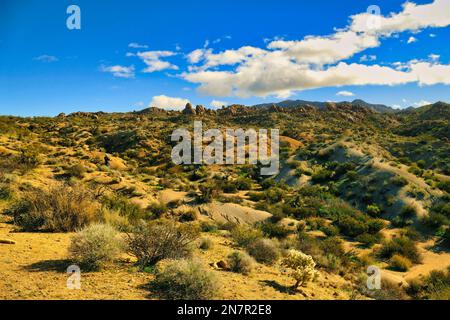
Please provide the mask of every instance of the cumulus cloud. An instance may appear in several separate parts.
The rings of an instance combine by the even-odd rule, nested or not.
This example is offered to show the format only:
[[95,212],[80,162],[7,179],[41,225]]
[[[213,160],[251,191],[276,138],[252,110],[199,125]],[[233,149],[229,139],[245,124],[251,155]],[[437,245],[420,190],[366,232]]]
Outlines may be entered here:
[[167,61],[161,59],[164,58],[175,56],[177,53],[170,51],[147,51],[143,52],[139,52],[135,55],[140,58],[147,66],[143,71],[145,73],[151,73],[155,72],[169,69],[170,70],[179,70],[178,66],[175,65]]
[[213,108],[218,109],[223,107],[221,106],[227,106],[228,104],[228,103],[223,101],[213,100],[212,102],[211,100],[210,106]]
[[54,56],[48,55],[43,55],[39,56],[32,59],[38,61],[42,62],[49,63],[58,61],[58,58]]
[[149,107],[154,107],[171,110],[176,110],[178,111],[183,110],[186,105],[190,101],[187,99],[180,98],[174,97],[170,97],[163,95],[159,95],[161,96],[154,96],[151,102],[150,103]]
[[349,91],[341,91],[336,94],[337,96],[350,97],[355,96],[355,94]]
[[[382,39],[395,36],[404,31],[417,32],[430,27],[445,27],[450,25],[450,2],[446,0],[436,0],[430,4],[418,5],[411,2],[404,3],[401,13],[393,13],[387,16],[376,16],[366,13],[351,16],[349,25],[328,36],[308,36],[301,40],[286,41],[281,39],[270,41],[265,49],[249,46],[215,53],[212,49],[203,48],[195,50],[188,55],[188,61],[193,64],[181,76],[189,82],[199,84],[199,89],[203,94],[218,96],[237,96],[241,97],[256,96],[263,97],[273,95],[283,98],[289,97],[293,92],[308,89],[326,87],[337,87],[349,85],[397,85],[416,82],[421,85],[430,85],[438,83],[449,83],[449,65],[442,65],[433,60],[429,61],[412,60],[406,63],[399,62],[394,66],[370,65],[344,62],[363,50],[380,46]],[[374,61],[377,57],[364,55],[360,62]],[[379,22],[375,24],[370,23],[375,17]]]
[[135,74],[134,70],[135,72],[134,66],[130,66],[128,67],[119,65],[111,66],[106,66],[102,65],[99,69],[103,72],[111,73],[114,77],[125,78],[134,78]]
[[409,44],[419,41],[416,39],[418,38],[416,38],[412,36],[407,40],[408,45]]

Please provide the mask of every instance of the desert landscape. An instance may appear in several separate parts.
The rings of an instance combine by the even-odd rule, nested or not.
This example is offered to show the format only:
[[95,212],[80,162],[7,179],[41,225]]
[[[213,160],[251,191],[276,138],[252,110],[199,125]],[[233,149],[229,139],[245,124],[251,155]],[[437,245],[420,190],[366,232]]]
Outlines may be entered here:
[[[358,101],[318,105],[292,101],[288,103],[254,106],[232,105],[215,111],[188,104],[183,111],[169,111],[157,108],[125,113],[81,112],[53,117],[24,118],[9,116],[0,116],[0,299],[210,299],[251,300],[450,299],[450,254],[449,247],[450,191],[449,136],[450,104],[440,102],[415,109],[397,111]],[[280,173],[264,178],[255,165],[174,165],[171,160],[171,133],[178,127],[191,128],[195,120],[210,128],[280,128]],[[371,290],[367,288],[368,266],[381,268],[381,290]],[[67,268],[78,264],[81,269],[81,289],[69,288]]]

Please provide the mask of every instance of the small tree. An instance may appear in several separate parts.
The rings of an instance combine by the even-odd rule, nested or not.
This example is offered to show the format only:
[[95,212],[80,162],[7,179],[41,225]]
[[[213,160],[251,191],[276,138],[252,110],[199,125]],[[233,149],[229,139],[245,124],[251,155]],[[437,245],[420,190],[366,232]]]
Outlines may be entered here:
[[290,275],[296,280],[296,282],[293,287],[295,291],[299,286],[303,286],[316,277],[317,273],[315,269],[316,264],[311,256],[305,254],[299,251],[295,250],[290,250],[287,255],[282,261],[282,266],[293,270]]

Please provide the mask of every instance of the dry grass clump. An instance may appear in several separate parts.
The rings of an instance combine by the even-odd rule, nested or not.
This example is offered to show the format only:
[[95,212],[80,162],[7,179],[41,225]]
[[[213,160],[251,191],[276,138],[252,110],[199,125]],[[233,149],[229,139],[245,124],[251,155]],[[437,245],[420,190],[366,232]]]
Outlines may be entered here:
[[396,254],[392,256],[392,257],[389,261],[389,267],[393,270],[402,272],[406,272],[407,271],[411,268],[412,264],[410,260],[409,259],[398,254]]
[[13,217],[15,224],[28,231],[68,232],[72,232],[80,229],[88,225],[93,222],[100,220],[100,205],[94,198],[93,194],[87,189],[80,185],[71,186],[66,184],[56,183],[47,190],[34,190],[26,192],[20,201],[16,204],[8,211]]

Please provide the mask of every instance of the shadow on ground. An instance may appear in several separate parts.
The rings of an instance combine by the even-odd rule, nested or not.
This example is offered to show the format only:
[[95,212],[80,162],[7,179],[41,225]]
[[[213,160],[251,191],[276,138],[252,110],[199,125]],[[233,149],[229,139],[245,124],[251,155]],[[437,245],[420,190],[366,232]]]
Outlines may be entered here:
[[40,261],[29,265],[24,267],[26,270],[32,272],[44,272],[48,271],[65,273],[67,272],[67,268],[74,264],[69,260],[43,260],[45,261]]

